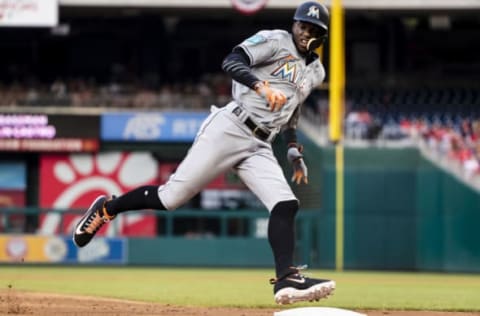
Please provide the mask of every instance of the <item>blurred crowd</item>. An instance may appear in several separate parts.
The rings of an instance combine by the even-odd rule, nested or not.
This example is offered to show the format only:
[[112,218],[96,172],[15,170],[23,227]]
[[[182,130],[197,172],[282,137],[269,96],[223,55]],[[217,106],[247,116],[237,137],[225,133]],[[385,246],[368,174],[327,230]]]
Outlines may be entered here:
[[[345,118],[345,137],[349,140],[406,140],[423,141],[429,148],[440,156],[455,162],[462,167],[465,176],[469,178],[480,173],[480,90],[475,88],[437,89],[416,88],[404,90],[384,91],[380,89],[363,89],[347,90]],[[82,79],[56,80],[49,84],[39,84],[34,81],[4,85],[0,84],[0,106],[20,106],[109,107],[119,109],[182,109],[207,110],[211,104],[220,105],[227,104],[231,97],[231,81],[224,73],[206,74],[197,82],[188,82],[154,85],[138,81],[124,83],[113,81],[107,84],[97,84],[94,80]],[[328,90],[317,90],[306,102],[304,109],[309,117],[315,117],[316,122],[322,125],[328,124]]]
[[426,142],[429,148],[441,157],[449,160],[461,167],[463,175],[468,179],[480,175],[480,119],[472,119],[466,118],[459,124],[449,124],[445,125],[438,122],[433,124],[429,124],[420,120],[413,122],[406,121],[402,122],[402,128],[406,133],[412,137],[419,137]]
[[356,140],[408,140],[416,142],[421,141],[434,153],[441,159],[446,159],[461,167],[464,176],[468,179],[476,175],[480,175],[480,119],[473,117],[466,117],[461,119],[457,122],[451,121],[445,123],[440,120],[432,120],[421,117],[417,118],[409,118],[405,117],[396,122],[383,122],[374,116],[376,115],[366,110],[360,111],[352,111],[347,114],[345,122],[346,138]]
[[145,109],[158,108],[189,109],[207,109],[211,104],[222,105],[229,101],[231,89],[231,80],[222,73],[204,75],[198,82],[183,82],[167,84],[153,84],[140,81],[122,82],[113,81],[106,84],[99,84],[90,79],[79,78],[64,80],[58,79],[49,84],[41,83],[31,80],[27,83],[14,83],[7,85],[0,84],[0,106],[53,106],[76,107],[101,107]]
[[468,180],[476,175],[480,176],[480,90],[475,88],[460,88],[456,89],[417,89],[413,91],[407,91],[403,94],[383,93],[374,92],[372,97],[365,97],[355,98],[355,94],[349,99],[345,121],[345,136],[350,139],[373,140],[408,140],[416,142],[423,142],[429,150],[441,159],[449,161],[450,165],[459,167],[463,176]]

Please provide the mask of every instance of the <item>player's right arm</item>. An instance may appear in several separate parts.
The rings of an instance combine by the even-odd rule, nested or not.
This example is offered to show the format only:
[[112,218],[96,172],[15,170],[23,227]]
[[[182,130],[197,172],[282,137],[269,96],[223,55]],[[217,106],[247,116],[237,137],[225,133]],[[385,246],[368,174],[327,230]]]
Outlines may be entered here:
[[231,78],[240,83],[255,90],[255,84],[262,81],[252,73],[250,68],[251,62],[249,57],[241,47],[235,47],[231,53],[227,55],[223,61],[222,65],[222,69],[231,76]]
[[270,87],[267,81],[263,81],[253,74],[251,70],[251,63],[250,59],[242,47],[236,47],[230,54],[226,56],[222,64],[222,69],[231,76],[232,79],[256,91],[257,94],[265,98],[271,111],[278,111],[286,102],[286,96],[282,91]]

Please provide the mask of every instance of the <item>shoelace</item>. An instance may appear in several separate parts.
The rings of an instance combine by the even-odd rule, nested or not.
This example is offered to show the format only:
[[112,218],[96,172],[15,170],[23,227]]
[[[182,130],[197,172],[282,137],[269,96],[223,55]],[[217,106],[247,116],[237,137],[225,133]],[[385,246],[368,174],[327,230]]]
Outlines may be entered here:
[[84,229],[87,233],[92,234],[96,233],[103,225],[104,223],[109,222],[111,218],[104,216],[100,216],[98,211],[97,211],[90,216],[85,223],[84,228]]
[[300,278],[301,277],[305,277],[302,275],[298,273],[302,270],[306,270],[308,267],[308,265],[304,264],[306,265],[302,265],[295,267],[291,267],[291,273],[289,273],[277,278],[271,278],[269,281],[269,283],[273,285],[274,284],[283,279],[293,274],[298,274]]
[[[105,223],[115,218],[115,215],[108,215],[110,214],[106,213],[106,210],[103,206],[103,216],[100,216],[99,211],[97,211],[91,215],[90,216],[85,222],[83,228],[87,233],[91,234],[95,234],[103,225]],[[115,199],[117,197],[114,195],[112,195],[111,199]]]

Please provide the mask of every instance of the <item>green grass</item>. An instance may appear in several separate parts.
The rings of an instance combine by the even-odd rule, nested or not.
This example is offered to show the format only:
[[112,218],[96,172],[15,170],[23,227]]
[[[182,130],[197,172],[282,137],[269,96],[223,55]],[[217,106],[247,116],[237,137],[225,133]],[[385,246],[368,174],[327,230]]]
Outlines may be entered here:
[[[0,287],[5,289],[10,285],[19,290],[37,291],[58,293],[102,296],[178,305],[207,306],[266,307],[274,307],[272,291],[272,286],[267,282],[273,271],[264,269],[208,269],[174,268],[84,267],[43,267],[21,266],[0,266]],[[335,296],[315,304],[326,306],[352,309],[409,310],[440,310],[463,311],[480,311],[480,275],[370,272],[343,272],[308,270],[308,275],[335,279],[337,283]],[[310,304],[301,304],[295,306],[313,306]]]

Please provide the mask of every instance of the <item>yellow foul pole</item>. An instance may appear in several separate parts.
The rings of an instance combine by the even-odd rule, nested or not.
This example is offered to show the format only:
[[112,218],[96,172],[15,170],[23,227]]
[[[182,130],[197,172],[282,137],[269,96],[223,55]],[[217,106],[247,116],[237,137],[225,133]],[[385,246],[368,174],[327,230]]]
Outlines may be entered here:
[[344,260],[344,164],[344,155],[342,142],[343,134],[344,98],[345,76],[344,55],[344,16],[342,0],[332,0],[331,11],[330,44],[330,59],[329,110],[329,137],[331,142],[335,144],[335,164],[336,174],[335,178],[336,186],[335,194],[336,206],[336,223],[335,248],[336,254],[335,259],[336,269],[340,271],[343,270]]

